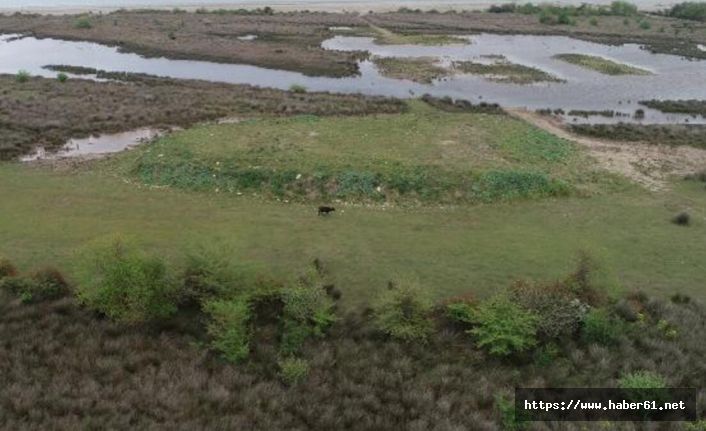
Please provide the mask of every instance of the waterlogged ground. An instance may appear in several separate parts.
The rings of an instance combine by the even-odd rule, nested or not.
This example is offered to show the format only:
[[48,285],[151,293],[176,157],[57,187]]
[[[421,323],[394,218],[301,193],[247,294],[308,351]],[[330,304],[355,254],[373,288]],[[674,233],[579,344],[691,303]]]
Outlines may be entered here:
[[[496,103],[508,107],[594,111],[611,110],[623,115],[613,117],[593,116],[567,116],[568,121],[601,123],[614,122],[669,123],[706,123],[705,117],[678,114],[664,114],[638,104],[639,100],[658,99],[706,99],[706,86],[698,84],[706,81],[706,60],[688,60],[678,56],[651,53],[635,44],[611,46],[559,36],[501,35],[480,34],[467,37],[471,43],[436,46],[402,45],[378,45],[369,37],[337,36],[324,42],[322,47],[332,50],[350,51],[364,50],[378,57],[432,57],[438,59],[438,65],[448,67],[455,61],[488,62],[488,56],[503,55],[509,62],[537,68],[558,78],[562,82],[542,82],[526,85],[497,81],[481,76],[453,73],[427,84],[382,76],[371,60],[360,61],[358,76],[341,78],[306,76],[300,73],[238,64],[222,64],[203,61],[145,58],[135,54],[119,52],[117,48],[93,43],[50,39],[22,38],[6,35],[0,37],[0,72],[13,74],[23,69],[34,75],[53,77],[56,73],[43,67],[50,64],[61,64],[106,70],[141,73],[183,79],[196,79],[286,89],[295,84],[305,86],[308,90],[406,97],[420,96],[425,93],[482,102]],[[649,71],[650,75],[638,76],[632,75],[612,76],[561,61],[553,56],[563,53],[577,53],[598,56]],[[645,111],[644,117],[634,115],[637,108]]]

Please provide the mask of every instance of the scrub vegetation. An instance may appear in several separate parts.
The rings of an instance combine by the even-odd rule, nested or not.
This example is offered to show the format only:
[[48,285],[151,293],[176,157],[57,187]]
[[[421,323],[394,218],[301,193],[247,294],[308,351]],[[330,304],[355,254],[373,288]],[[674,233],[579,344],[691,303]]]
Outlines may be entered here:
[[652,73],[649,71],[624,64],[618,63],[608,59],[600,57],[581,54],[559,54],[554,56],[554,58],[608,75],[648,75]]
[[391,78],[398,79],[405,79],[425,84],[431,84],[434,80],[442,78],[451,74],[450,70],[437,64],[437,59],[430,57],[373,57],[372,60],[377,67],[381,75]]
[[571,130],[577,133],[588,136],[623,141],[629,141],[638,142],[656,145],[669,145],[676,146],[685,145],[703,149],[706,149],[706,126],[702,125],[663,125],[618,123],[620,124],[589,124],[571,125]]
[[[229,272],[234,278],[220,278],[222,289],[196,307],[183,301],[173,318],[164,315],[136,327],[96,305],[75,300],[67,290],[62,296],[24,305],[10,290],[0,290],[0,351],[5,359],[0,365],[6,388],[0,395],[3,411],[0,426],[13,429],[56,427],[66,429],[95,426],[123,429],[166,427],[173,429],[214,428],[264,429],[398,429],[410,424],[423,428],[440,423],[447,427],[506,428],[510,419],[504,402],[516,386],[592,386],[631,388],[686,387],[706,378],[701,362],[706,352],[699,331],[706,322],[706,308],[686,295],[674,295],[670,301],[654,299],[640,292],[618,292],[605,283],[605,272],[583,256],[569,274],[547,284],[554,288],[534,290],[533,302],[518,300],[507,287],[498,286],[496,295],[478,301],[467,295],[433,303],[424,298],[424,289],[390,281],[386,294],[373,306],[373,314],[361,311],[336,312],[331,288],[323,282],[331,274],[318,260],[293,282],[260,277],[254,281],[240,270]],[[194,273],[172,266],[177,297],[160,290],[126,291],[122,298],[140,303],[146,294],[169,302],[192,291]],[[115,253],[124,243],[114,240],[86,250],[99,256],[103,265],[85,269],[102,280],[105,266],[124,266],[124,257]],[[556,307],[557,298],[573,305],[575,320],[565,318],[565,307]],[[125,282],[143,280],[137,272],[122,273]],[[633,429],[631,423],[617,423],[613,429]],[[541,332],[541,327],[557,327],[558,333]],[[289,341],[292,331],[297,334],[295,350]],[[696,409],[701,416],[706,410],[702,401]],[[147,256],[143,250],[134,249],[135,255]],[[207,270],[200,275],[214,281]]]

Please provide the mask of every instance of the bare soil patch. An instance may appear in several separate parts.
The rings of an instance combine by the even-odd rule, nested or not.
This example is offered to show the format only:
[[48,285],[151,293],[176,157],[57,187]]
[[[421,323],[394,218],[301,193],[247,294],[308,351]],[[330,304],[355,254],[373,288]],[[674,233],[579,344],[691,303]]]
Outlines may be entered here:
[[625,176],[651,190],[659,190],[666,187],[667,179],[671,176],[683,176],[693,173],[706,166],[706,150],[687,146],[678,146],[640,142],[618,141],[578,135],[566,129],[561,120],[556,117],[542,115],[525,110],[508,108],[508,112],[558,136],[581,144],[608,170]]

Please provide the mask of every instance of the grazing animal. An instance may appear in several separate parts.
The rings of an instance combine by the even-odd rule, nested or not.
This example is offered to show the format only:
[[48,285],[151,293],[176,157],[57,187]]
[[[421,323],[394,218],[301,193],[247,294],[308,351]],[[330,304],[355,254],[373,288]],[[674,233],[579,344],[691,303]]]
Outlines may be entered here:
[[319,206],[318,209],[318,214],[319,216],[324,215],[329,215],[330,213],[335,211],[335,208],[330,206]]

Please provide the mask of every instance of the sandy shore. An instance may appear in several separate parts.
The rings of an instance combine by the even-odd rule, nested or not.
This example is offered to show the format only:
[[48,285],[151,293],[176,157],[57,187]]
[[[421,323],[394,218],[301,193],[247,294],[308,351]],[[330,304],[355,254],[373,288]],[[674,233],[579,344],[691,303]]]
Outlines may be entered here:
[[[292,11],[303,10],[333,12],[351,12],[364,13],[370,11],[380,12],[397,10],[402,7],[426,10],[435,9],[440,11],[451,10],[483,10],[494,4],[510,3],[514,1],[508,0],[482,1],[474,0],[446,0],[381,2],[367,1],[336,1],[332,0],[316,2],[280,1],[275,0],[267,3],[260,1],[241,3],[212,3],[207,5],[199,4],[178,4],[177,8],[192,11],[200,8],[211,9],[236,9],[240,8],[251,9],[260,8],[267,5],[278,11]],[[112,6],[48,7],[4,7],[0,4],[0,13],[12,13],[16,12],[50,14],[72,14],[92,12],[97,13],[106,13],[120,9],[138,9],[147,7],[130,7],[124,8]],[[648,0],[637,2],[640,9],[648,11],[666,9],[680,0]],[[586,1],[576,0],[565,0],[552,2],[559,4],[568,4],[579,5]],[[150,9],[172,10],[176,6],[149,6]],[[600,0],[598,1],[589,1],[587,3],[609,5],[611,0]]]

